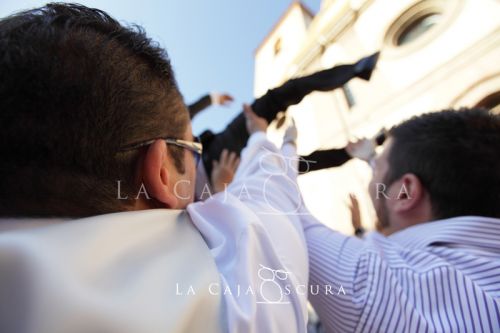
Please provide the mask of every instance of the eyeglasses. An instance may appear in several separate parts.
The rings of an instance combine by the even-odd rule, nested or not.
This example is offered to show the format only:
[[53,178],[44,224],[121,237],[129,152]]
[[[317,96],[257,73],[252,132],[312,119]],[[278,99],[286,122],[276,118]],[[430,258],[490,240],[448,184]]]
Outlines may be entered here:
[[195,162],[196,166],[198,166],[203,151],[203,147],[198,137],[195,137],[195,141],[189,141],[180,139],[170,138],[157,138],[137,143],[127,145],[123,147],[119,150],[120,152],[138,149],[142,147],[147,146],[159,139],[163,140],[168,144],[174,145],[188,150],[192,152]]

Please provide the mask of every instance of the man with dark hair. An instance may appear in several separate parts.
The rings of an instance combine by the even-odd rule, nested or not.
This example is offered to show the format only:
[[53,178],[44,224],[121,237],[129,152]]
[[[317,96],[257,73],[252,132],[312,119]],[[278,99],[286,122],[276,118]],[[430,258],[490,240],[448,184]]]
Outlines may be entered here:
[[342,286],[342,293],[311,292],[310,299],[328,332],[499,332],[500,260],[500,116],[483,109],[462,109],[437,112],[415,117],[390,130],[382,153],[374,161],[373,179],[370,184],[370,192],[377,214],[379,232],[369,233],[362,239],[342,235],[314,221],[306,222],[304,229],[308,246],[311,287],[334,284],[335,292]]
[[[289,195],[296,187],[275,175],[285,171],[277,158],[265,158],[267,154],[280,157],[280,151],[266,139],[263,132],[268,122],[245,108],[245,122],[250,138],[233,185],[226,192],[201,203],[193,203],[196,162],[202,153],[202,146],[193,139],[188,111],[179,92],[170,63],[164,50],[151,41],[139,27],[124,27],[103,11],[74,4],[49,4],[43,7],[19,13],[0,20],[0,200],[0,332],[121,332],[304,332],[307,319],[307,294],[282,292],[307,284],[307,258],[304,238],[299,217],[269,214],[270,208],[290,211],[298,205],[299,197]],[[272,272],[294,272],[286,278],[273,281],[274,289],[261,287],[260,271],[263,267]],[[259,190],[267,184],[272,190],[264,195]],[[269,306],[265,300],[279,300],[279,305]]]
[[[138,150],[125,151],[120,148],[146,138],[165,137],[184,138],[188,129],[189,116],[177,87],[169,61],[164,51],[153,44],[139,27],[127,29],[101,11],[88,10],[78,6],[55,5],[9,17],[0,22],[0,47],[2,66],[0,73],[0,120],[4,127],[0,134],[1,172],[3,176],[1,191],[0,211],[2,216],[56,216],[79,217],[118,211],[135,204],[135,199],[111,200],[116,197],[117,180],[123,180],[121,187],[122,197],[133,198],[139,191],[135,171],[131,166],[137,164],[140,158]],[[182,158],[184,150],[172,147],[169,152],[178,172],[186,171]]]
[[[456,111],[450,110],[429,114],[404,123],[391,129],[389,136],[392,140],[386,145],[387,152],[382,156],[382,160],[376,159],[375,164],[383,164],[374,170],[382,169],[387,163],[387,171],[380,180],[374,177],[371,189],[376,199],[378,190],[386,190],[389,197],[393,193],[389,191],[399,187],[403,190],[412,191],[414,182],[418,182],[418,188],[423,188],[428,192],[429,214],[434,219],[444,219],[460,216],[474,215],[500,218],[500,133],[499,116],[490,113],[484,109],[464,109]],[[374,200],[380,212],[379,217],[380,228],[386,233],[392,233],[412,224],[407,217],[401,221],[395,216],[383,218],[388,210],[387,205],[394,203],[386,200],[386,196],[380,196],[380,200]],[[404,178],[408,174],[413,174],[417,177]],[[377,187],[377,183],[382,183],[385,188]],[[379,171],[376,176],[382,176]],[[407,195],[402,192],[401,196]]]

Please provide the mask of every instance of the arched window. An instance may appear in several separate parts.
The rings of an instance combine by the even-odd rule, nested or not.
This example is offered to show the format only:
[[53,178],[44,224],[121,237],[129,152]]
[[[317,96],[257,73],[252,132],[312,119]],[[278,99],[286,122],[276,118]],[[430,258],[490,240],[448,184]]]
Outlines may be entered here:
[[418,17],[410,23],[407,27],[400,30],[395,37],[395,42],[397,46],[405,45],[415,40],[424,34],[434,26],[439,23],[442,18],[442,13],[430,13],[419,17]]
[[461,10],[463,4],[463,0],[423,0],[416,3],[404,11],[395,19],[386,32],[384,39],[384,43],[389,51],[400,55],[405,54],[408,52],[416,51],[436,37],[448,27]]

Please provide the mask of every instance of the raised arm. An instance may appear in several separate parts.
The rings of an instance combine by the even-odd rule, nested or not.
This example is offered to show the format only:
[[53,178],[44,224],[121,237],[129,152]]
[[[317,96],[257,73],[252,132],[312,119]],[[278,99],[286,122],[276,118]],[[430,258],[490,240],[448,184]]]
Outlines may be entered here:
[[347,236],[333,230],[315,220],[312,216],[303,216],[304,229],[309,259],[309,284],[310,292],[309,299],[327,331],[353,332],[360,320],[365,306],[369,281],[373,279],[367,276],[371,266],[378,259],[376,254],[365,251],[365,241],[353,236]]
[[228,105],[234,100],[232,96],[225,93],[221,93],[213,92],[203,96],[195,102],[187,106],[190,114],[191,120],[200,112],[212,105]]
[[[196,203],[188,207],[189,214],[206,241],[221,275],[221,290],[232,290],[223,294],[228,332],[305,332],[307,320],[307,283],[308,275],[307,252],[302,227],[296,209],[300,196],[294,184],[294,180],[287,176],[281,153],[266,137],[262,130],[267,126],[267,122],[261,122],[250,113],[248,117],[254,131],[250,138],[233,181],[226,190],[203,202]],[[294,197],[292,189],[296,192]]]
[[206,94],[196,101],[188,106],[189,114],[190,114],[190,118],[193,119],[198,113],[207,108],[212,104],[210,95]]

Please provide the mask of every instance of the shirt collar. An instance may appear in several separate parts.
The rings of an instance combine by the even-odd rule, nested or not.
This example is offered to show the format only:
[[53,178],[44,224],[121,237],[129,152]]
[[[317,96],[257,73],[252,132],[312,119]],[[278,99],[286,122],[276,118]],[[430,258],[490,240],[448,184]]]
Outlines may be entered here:
[[496,252],[500,251],[500,219],[487,217],[471,216],[463,216],[439,220],[418,224],[392,234],[388,238],[393,240],[408,248],[422,248],[437,243],[455,244],[465,246],[470,246],[490,251]]

